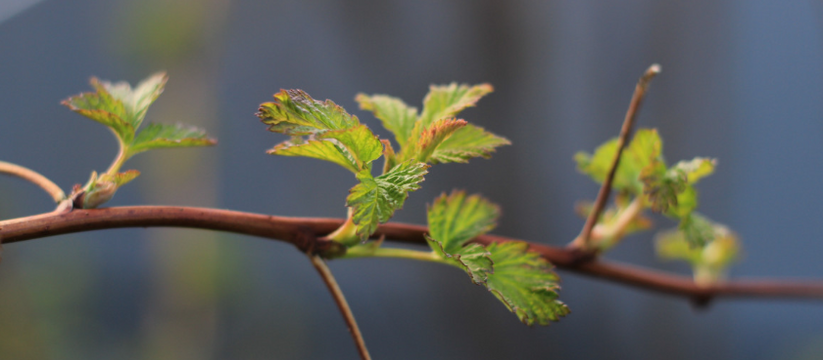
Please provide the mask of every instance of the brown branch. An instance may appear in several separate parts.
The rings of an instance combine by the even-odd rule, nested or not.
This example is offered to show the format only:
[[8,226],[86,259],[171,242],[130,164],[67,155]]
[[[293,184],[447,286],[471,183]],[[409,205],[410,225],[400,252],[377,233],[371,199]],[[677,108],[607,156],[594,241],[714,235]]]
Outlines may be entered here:
[[605,206],[611,191],[611,186],[623,151],[637,115],[648,88],[649,83],[661,70],[659,64],[653,64],[646,71],[643,76],[639,79],[624,120],[618,140],[616,152],[607,176],[604,181],[598,193],[596,200],[590,213],[579,236],[572,242],[572,246],[584,249],[589,249],[591,233],[597,221]]
[[343,316],[362,360],[370,360],[371,358],[362,335],[357,324],[353,314],[339,286],[323,258],[317,255],[309,255],[311,262],[320,275],[332,295],[339,310]]
[[44,176],[30,169],[14,164],[2,161],[0,161],[0,173],[2,173],[18,177],[30,182],[38,186],[44,190],[53,198],[55,202],[59,202],[66,198],[65,194],[61,188]]
[[[305,218],[282,217],[234,211],[204,208],[164,206],[134,206],[97,209],[78,209],[64,213],[57,212],[10,220],[0,221],[0,239],[4,244],[56,235],[104,229],[135,227],[178,227],[197,228],[230,232],[284,241],[293,244],[304,252],[311,253],[334,251],[335,244],[317,237],[330,233],[342,224],[343,219]],[[760,298],[806,298],[823,300],[823,281],[802,282],[798,281],[754,279],[731,281],[710,286],[697,286],[690,278],[608,261],[596,258],[593,253],[571,248],[561,248],[545,245],[530,243],[530,250],[536,252],[559,268],[635,287],[689,298],[701,304],[715,297]],[[424,244],[427,228],[423,226],[394,223],[380,225],[374,236],[409,243]],[[484,235],[474,240],[480,244],[520,240],[491,235]]]

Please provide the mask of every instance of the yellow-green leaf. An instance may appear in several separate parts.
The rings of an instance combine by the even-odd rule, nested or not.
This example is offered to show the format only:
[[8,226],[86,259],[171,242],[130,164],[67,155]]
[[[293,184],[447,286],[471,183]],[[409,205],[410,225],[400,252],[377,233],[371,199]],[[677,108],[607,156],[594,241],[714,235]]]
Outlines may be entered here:
[[421,129],[423,129],[433,122],[441,119],[454,117],[461,111],[468,107],[473,107],[479,99],[493,91],[493,87],[488,84],[482,84],[471,86],[467,84],[463,84],[451,83],[452,84],[440,86],[432,85],[429,92],[424,99],[423,104],[423,110],[419,119]]
[[297,144],[290,142],[284,142],[267,151],[268,154],[284,156],[298,156],[314,158],[332,162],[342,166],[352,172],[357,173],[361,170],[355,160],[345,148],[335,142],[324,140],[310,140]]
[[[434,122],[425,129],[420,135],[414,147],[414,152],[419,162],[429,162],[432,155],[440,145],[450,137],[455,132],[467,125],[466,121],[459,119],[442,119]],[[411,149],[412,147],[406,147]]]
[[352,128],[360,124],[356,116],[350,115],[341,107],[330,100],[320,101],[314,99],[302,90],[282,90],[274,96],[276,102],[262,103],[257,114],[263,123],[270,125],[269,130],[290,135],[308,135],[329,130],[339,130]]
[[130,143],[134,136],[135,128],[128,120],[125,108],[122,102],[112,97],[102,86],[96,78],[92,78],[91,83],[98,88],[97,93],[84,93],[68,98],[60,103],[78,113],[102,124],[110,128],[121,143],[125,145]]
[[486,247],[493,264],[493,272],[488,273],[486,286],[511,312],[515,313],[524,324],[531,325],[535,324],[547,325],[552,321],[558,321],[560,317],[567,315],[570,311],[566,305],[558,300],[559,279],[552,269],[552,265],[536,253],[528,251],[528,243],[513,241],[504,243],[492,243]]
[[352,218],[357,228],[356,233],[362,240],[366,240],[376,229],[379,223],[383,223],[389,220],[396,210],[401,208],[410,191],[419,189],[419,183],[423,181],[423,177],[427,172],[428,165],[414,161],[407,161],[396,166],[386,174],[374,178],[366,171],[358,173],[359,184],[352,188],[348,197],[346,205],[353,208],[353,214]]
[[738,257],[741,246],[736,234],[723,225],[713,223],[704,218],[700,220],[703,232],[711,232],[711,240],[703,244],[696,244],[682,228],[660,232],[655,238],[655,246],[658,257],[665,260],[680,260],[687,261],[692,265],[696,281],[700,284],[709,284],[720,280],[724,277],[726,270]]
[[111,83],[107,81],[93,81],[92,85],[97,89],[98,93],[103,92],[107,92],[115,99],[121,102],[125,110],[125,115],[124,120],[128,121],[135,129],[139,128],[144,118],[149,107],[159,96],[163,91],[168,79],[167,75],[163,72],[154,74],[140,82],[134,89],[126,82]]
[[[636,195],[643,194],[643,185],[639,178],[642,170],[655,160],[659,159],[662,153],[662,143],[656,129],[639,129],[630,143],[624,150],[613,181],[612,188],[620,190],[628,191]],[[592,177],[596,182],[601,183],[605,180],[614,159],[617,149],[617,137],[596,148],[594,155],[583,152],[577,153],[574,158],[578,165],[578,170]]]
[[469,124],[454,131],[449,137],[444,139],[427,160],[433,164],[454,162],[461,163],[466,163],[470,158],[478,157],[489,158],[497,147],[511,144],[509,140],[489,132],[480,127]]
[[[110,177],[110,181],[112,181],[118,188],[123,185],[133,180],[141,174],[138,170],[128,170],[128,171],[117,173],[113,176]],[[100,178],[103,179],[103,177]]]
[[711,175],[713,173],[717,163],[716,159],[697,157],[689,161],[680,161],[671,168],[674,169],[679,170],[685,173],[690,184],[694,184],[704,177]]
[[164,124],[150,123],[137,134],[128,150],[129,156],[152,149],[161,148],[207,146],[215,145],[217,141],[208,137],[205,131],[195,127],[179,124]]
[[360,104],[360,108],[364,110],[371,111],[376,117],[382,121],[383,126],[394,134],[397,141],[401,148],[405,146],[407,141],[411,136],[414,127],[418,117],[416,108],[410,107],[400,99],[385,95],[373,95],[369,96],[361,93],[356,96],[355,100]]
[[427,213],[430,237],[441,243],[445,254],[456,254],[466,242],[493,229],[500,214],[500,210],[498,206],[477,194],[467,196],[465,191],[454,190],[450,195],[444,194],[435,199],[434,203],[427,208]]
[[269,154],[285,156],[302,156],[315,158],[336,163],[356,174],[371,168],[370,163],[381,156],[382,144],[364,124],[349,129],[328,131],[319,134],[310,140],[296,143],[291,141],[282,143],[269,150]]
[[380,157],[383,149],[383,146],[378,138],[371,131],[366,125],[359,125],[345,130],[329,131],[317,135],[316,138],[325,140],[329,139],[333,139],[343,145],[348,152],[354,159],[359,169],[364,169],[373,161]]
[[453,254],[444,253],[442,242],[433,239],[428,235],[424,235],[429,245],[440,257],[449,261],[454,265],[464,270],[469,276],[472,282],[477,285],[484,285],[488,279],[489,274],[493,272],[493,263],[490,257],[491,254],[480,244],[469,244],[461,248]]

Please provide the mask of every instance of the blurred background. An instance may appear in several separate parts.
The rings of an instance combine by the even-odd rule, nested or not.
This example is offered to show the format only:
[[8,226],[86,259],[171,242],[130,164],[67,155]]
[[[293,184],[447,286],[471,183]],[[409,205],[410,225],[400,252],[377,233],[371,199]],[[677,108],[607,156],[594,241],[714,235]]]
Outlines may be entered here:
[[[264,151],[284,139],[261,124],[253,113],[280,88],[302,88],[318,99],[332,99],[376,129],[380,123],[352,101],[357,92],[391,94],[419,107],[429,84],[490,82],[497,90],[461,116],[513,141],[489,159],[435,167],[394,220],[424,224],[425,204],[440,193],[458,187],[483,194],[502,205],[505,213],[494,233],[562,246],[578,234],[583,222],[572,213],[575,201],[595,198],[597,184],[574,171],[573,153],[591,149],[617,134],[637,78],[654,61],[663,65],[639,118],[639,126],[659,128],[669,162],[705,155],[720,159],[716,174],[700,183],[701,212],[739,232],[746,254],[731,276],[823,278],[823,140],[823,3],[810,1],[467,1],[279,1],[217,0],[61,1],[1,0],[0,11],[0,158],[36,169],[66,188],[85,182],[92,170],[104,170],[116,153],[116,142],[107,129],[58,105],[66,97],[89,89],[88,77],[136,82],[161,69],[170,73],[168,87],[148,113],[147,121],[191,123],[205,128],[221,142],[215,148],[154,151],[127,163],[144,175],[119,191],[110,205],[163,204],[206,206],[281,215],[344,217],[344,198],[356,179],[339,166],[316,160],[267,156]],[[328,293],[304,256],[287,244],[255,238],[193,230],[123,229],[56,237],[6,245],[0,271],[0,358],[14,359],[357,359],[357,354]],[[354,311],[373,356],[378,359],[660,359],[816,359],[823,356],[823,304],[798,301],[720,300],[707,309],[694,309],[687,301],[563,272],[562,298],[574,312],[551,327],[525,327],[483,288],[471,284],[462,272],[422,262],[366,259],[331,263]],[[54,205],[39,189],[16,179],[0,178],[0,216],[5,219],[50,211]],[[689,275],[686,265],[655,261],[650,232],[628,238],[607,257]],[[675,224],[657,219],[663,229]]]

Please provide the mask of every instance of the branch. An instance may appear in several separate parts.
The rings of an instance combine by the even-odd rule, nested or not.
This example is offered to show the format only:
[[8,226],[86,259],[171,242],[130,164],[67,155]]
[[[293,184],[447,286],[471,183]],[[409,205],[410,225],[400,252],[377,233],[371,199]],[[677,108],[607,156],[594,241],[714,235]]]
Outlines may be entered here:
[[591,233],[597,221],[605,206],[611,191],[611,187],[623,150],[625,146],[641,104],[644,98],[650,82],[661,70],[659,64],[653,64],[646,71],[643,76],[639,79],[624,120],[618,140],[617,149],[608,174],[603,183],[599,191],[593,207],[579,236],[572,242],[572,246],[585,249],[589,249]]
[[311,262],[320,275],[333,297],[339,309],[345,320],[362,360],[370,360],[371,358],[353,314],[339,286],[323,258],[317,255],[309,255]]
[[58,203],[67,197],[61,188],[44,176],[30,169],[14,164],[2,161],[0,161],[0,173],[2,173],[18,177],[30,182],[38,186],[44,190]]
[[[16,219],[0,221],[0,238],[4,244],[57,235],[104,229],[135,227],[180,227],[208,229],[262,237],[291,243],[306,253],[316,253],[334,249],[335,243],[317,237],[330,233],[343,223],[344,219],[282,217],[234,211],[204,208],[164,206],[132,206],[97,209],[78,209],[64,213],[51,213]],[[544,258],[559,268],[648,290],[690,298],[698,303],[704,303],[715,297],[758,298],[803,298],[823,300],[823,281],[798,281],[755,279],[731,281],[707,286],[698,286],[688,277],[668,274],[653,270],[597,259],[593,253],[571,248],[561,248],[529,242],[531,251],[537,252]],[[410,243],[425,244],[424,234],[429,230],[423,226],[394,223],[380,225],[374,236]],[[520,240],[485,234],[473,240],[482,244]]]

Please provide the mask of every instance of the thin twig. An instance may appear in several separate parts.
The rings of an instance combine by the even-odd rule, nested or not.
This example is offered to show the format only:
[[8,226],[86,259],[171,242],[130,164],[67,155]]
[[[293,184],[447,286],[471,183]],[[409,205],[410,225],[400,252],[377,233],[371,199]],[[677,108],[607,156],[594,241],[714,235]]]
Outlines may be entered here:
[[[104,229],[135,227],[178,227],[208,229],[262,237],[291,243],[300,248],[305,248],[304,239],[307,232],[314,237],[320,237],[333,231],[343,223],[345,219],[280,217],[252,213],[206,208],[163,206],[133,206],[96,209],[77,209],[62,214],[50,213],[15,219],[0,221],[0,240],[5,244],[57,235]],[[529,242],[529,248],[559,268],[598,278],[648,290],[671,294],[701,301],[716,297],[757,298],[786,298],[823,300],[823,281],[800,281],[769,279],[739,279],[702,287],[695,284],[691,278],[599,259],[580,249],[555,247]],[[382,224],[373,236],[407,243],[426,244],[424,236],[429,230],[424,226],[395,223]],[[492,235],[483,235],[473,241],[483,244],[521,240]],[[313,244],[315,251],[326,246],[321,237]]]
[[356,320],[339,286],[323,258],[317,255],[309,255],[312,263],[320,275],[333,297],[337,305],[339,310],[343,316],[357,348],[362,360],[370,360],[371,358],[361,333],[356,322]]
[[580,235],[572,242],[572,246],[584,249],[589,249],[590,245],[589,241],[591,236],[591,232],[604,208],[610,194],[612,182],[614,177],[624,148],[638,112],[647,91],[650,81],[662,70],[658,64],[652,64],[638,81],[635,90],[625,117],[618,140],[617,149],[608,174],[601,187],[591,212],[588,217]]
[[0,173],[16,176],[32,183],[38,186],[44,190],[58,203],[66,198],[65,194],[62,189],[46,177],[30,169],[14,164],[2,161],[0,161]]

